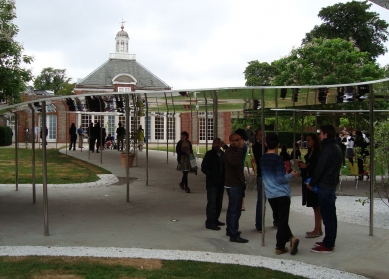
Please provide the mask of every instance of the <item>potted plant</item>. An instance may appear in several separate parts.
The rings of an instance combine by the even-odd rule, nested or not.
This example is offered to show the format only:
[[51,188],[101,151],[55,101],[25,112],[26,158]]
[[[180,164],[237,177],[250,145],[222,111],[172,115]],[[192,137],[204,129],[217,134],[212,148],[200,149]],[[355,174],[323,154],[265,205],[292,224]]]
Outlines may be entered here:
[[[135,156],[135,153],[129,153],[128,164],[129,167],[132,167],[133,165],[134,160]],[[125,169],[126,167],[126,153],[120,153],[120,154],[122,165]]]

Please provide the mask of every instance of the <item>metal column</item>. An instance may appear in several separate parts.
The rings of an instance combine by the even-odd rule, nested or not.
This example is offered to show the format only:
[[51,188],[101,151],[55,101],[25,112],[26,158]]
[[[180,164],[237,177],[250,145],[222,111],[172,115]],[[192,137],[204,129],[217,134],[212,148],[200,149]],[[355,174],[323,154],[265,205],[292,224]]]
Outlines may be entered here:
[[130,198],[130,191],[129,174],[130,176],[129,169],[129,151],[130,147],[129,140],[129,109],[130,111],[129,104],[129,96],[127,93],[125,96],[125,107],[126,125],[125,123],[126,129],[126,135],[125,133],[126,141],[126,165],[125,163],[126,169],[126,199],[128,203],[130,201],[129,196]]
[[[261,119],[262,139],[262,154],[266,153],[265,152],[265,113],[264,108],[265,110],[264,96],[265,90],[261,88]],[[263,180],[262,183],[262,246],[265,246],[265,221],[266,201],[264,187]],[[257,191],[259,190],[258,188]]]
[[166,162],[168,165],[168,154],[169,150],[168,152],[169,144],[168,146],[169,136],[169,122],[168,118],[169,110],[167,100],[166,92],[164,92],[166,108],[167,109],[166,118],[166,149],[167,147],[166,154]]
[[46,102],[42,100],[42,171],[43,193],[43,201],[44,223],[44,234],[45,236],[49,236],[49,230],[48,209],[48,201],[47,180],[47,151],[46,153],[47,142],[46,135],[47,137],[46,130]]
[[36,155],[35,148],[35,110],[33,106],[30,106],[30,107],[32,111],[32,127],[33,132],[32,149],[32,188],[33,202],[35,205],[36,201],[36,172],[35,159]]
[[18,137],[19,133],[18,126],[18,116],[16,112],[15,115],[15,181],[16,191],[18,191]]
[[376,180],[375,164],[374,159],[375,144],[374,127],[375,118],[374,109],[374,101],[373,84],[369,84],[369,116],[370,123],[369,127],[370,139],[370,205],[369,228],[369,235],[373,237],[374,219],[374,187]]
[[149,167],[148,154],[149,148],[148,150],[149,137],[148,139],[149,133],[148,135],[149,128],[149,124],[148,120],[149,116],[148,107],[148,103],[147,94],[145,93],[146,111],[145,115],[146,115],[145,123],[145,127],[146,133],[145,132],[146,142],[146,185],[150,185],[148,183],[149,179],[148,172]]

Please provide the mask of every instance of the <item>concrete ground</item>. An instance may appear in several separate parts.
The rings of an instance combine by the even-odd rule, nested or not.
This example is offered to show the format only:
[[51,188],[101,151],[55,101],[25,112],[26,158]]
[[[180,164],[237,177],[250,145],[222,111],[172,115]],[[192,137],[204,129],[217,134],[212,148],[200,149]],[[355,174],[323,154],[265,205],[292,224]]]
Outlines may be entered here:
[[[276,229],[271,226],[271,208],[267,206],[265,244],[262,245],[261,235],[255,229],[255,215],[256,195],[251,184],[246,192],[246,211],[242,212],[240,227],[243,237],[249,239],[249,243],[245,244],[231,243],[225,233],[225,226],[219,231],[206,230],[204,225],[206,200],[205,177],[201,172],[189,175],[190,195],[179,188],[181,173],[176,170],[176,158],[172,153],[149,151],[149,185],[146,185],[146,151],[138,152],[134,166],[130,171],[130,202],[126,202],[126,173],[120,162],[119,152],[112,150],[103,151],[103,164],[100,163],[100,154],[87,152],[88,151],[67,151],[68,155],[96,164],[110,171],[120,179],[118,183],[104,187],[76,189],[49,188],[49,227],[50,236],[44,236],[42,197],[42,187],[37,188],[37,204],[32,204],[32,188],[21,188],[17,191],[10,187],[0,188],[0,246],[75,246],[140,248],[186,250],[257,255],[298,261],[364,275],[373,278],[387,278],[389,242],[388,230],[375,228],[373,236],[369,236],[368,224],[365,226],[342,222],[338,223],[338,233],[335,252],[331,254],[317,254],[310,252],[310,247],[322,238],[305,239],[305,231],[313,229],[313,217],[291,211],[290,226],[295,236],[300,239],[299,253],[294,256],[287,254],[279,256],[274,255]],[[367,182],[355,189],[355,180],[343,181],[342,191],[338,191],[338,195],[364,196],[368,186]],[[300,180],[296,179],[292,184],[292,191],[294,198],[301,199]],[[221,221],[225,220],[227,197],[225,193]]]

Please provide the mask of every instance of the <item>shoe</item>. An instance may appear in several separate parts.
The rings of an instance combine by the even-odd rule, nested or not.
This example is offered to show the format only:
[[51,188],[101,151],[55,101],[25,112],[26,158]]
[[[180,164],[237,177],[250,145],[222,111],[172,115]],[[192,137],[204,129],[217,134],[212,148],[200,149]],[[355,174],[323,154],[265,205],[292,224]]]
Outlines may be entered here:
[[214,226],[206,226],[207,229],[216,230],[220,230],[221,228],[216,225],[212,225]]
[[250,242],[246,239],[242,238],[239,236],[235,237],[230,237],[230,242],[245,243]]
[[262,228],[256,228],[256,230],[260,233],[262,233]]
[[[323,242],[315,242],[314,247],[323,246]],[[335,246],[331,249],[335,250]]]
[[275,253],[276,255],[280,255],[288,252],[289,251],[287,247],[282,248],[284,249],[277,248],[275,249]]
[[[226,234],[226,236],[230,236],[231,237],[230,233],[227,231]],[[236,232],[238,233],[239,236],[241,233],[241,231]]]
[[290,251],[291,255],[295,255],[298,251],[299,239],[298,239],[294,237],[292,237],[290,243],[290,249],[291,249]]
[[328,253],[333,253],[333,248],[328,248],[322,245],[318,246],[316,246],[312,248],[311,249],[312,252],[319,253],[325,253],[330,254]]
[[185,188],[183,183],[179,183],[180,188],[183,190],[185,189]]
[[191,192],[189,187],[186,187],[185,190],[186,193],[190,193]]
[[225,224],[225,223],[218,221],[216,221],[216,225],[219,226],[224,226]]
[[315,234],[308,233],[310,234],[306,234],[305,238],[314,238],[322,236],[319,234],[321,233]]
[[242,206],[241,211],[245,211],[245,207],[243,207]]

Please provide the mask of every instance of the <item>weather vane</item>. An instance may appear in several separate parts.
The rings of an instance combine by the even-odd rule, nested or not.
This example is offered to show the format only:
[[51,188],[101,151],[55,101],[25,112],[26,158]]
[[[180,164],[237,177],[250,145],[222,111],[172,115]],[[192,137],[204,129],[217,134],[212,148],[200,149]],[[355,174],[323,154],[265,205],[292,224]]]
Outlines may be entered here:
[[122,17],[122,21],[120,22],[121,24],[121,28],[123,31],[124,27],[124,23],[126,23],[126,21],[123,21],[123,15]]

